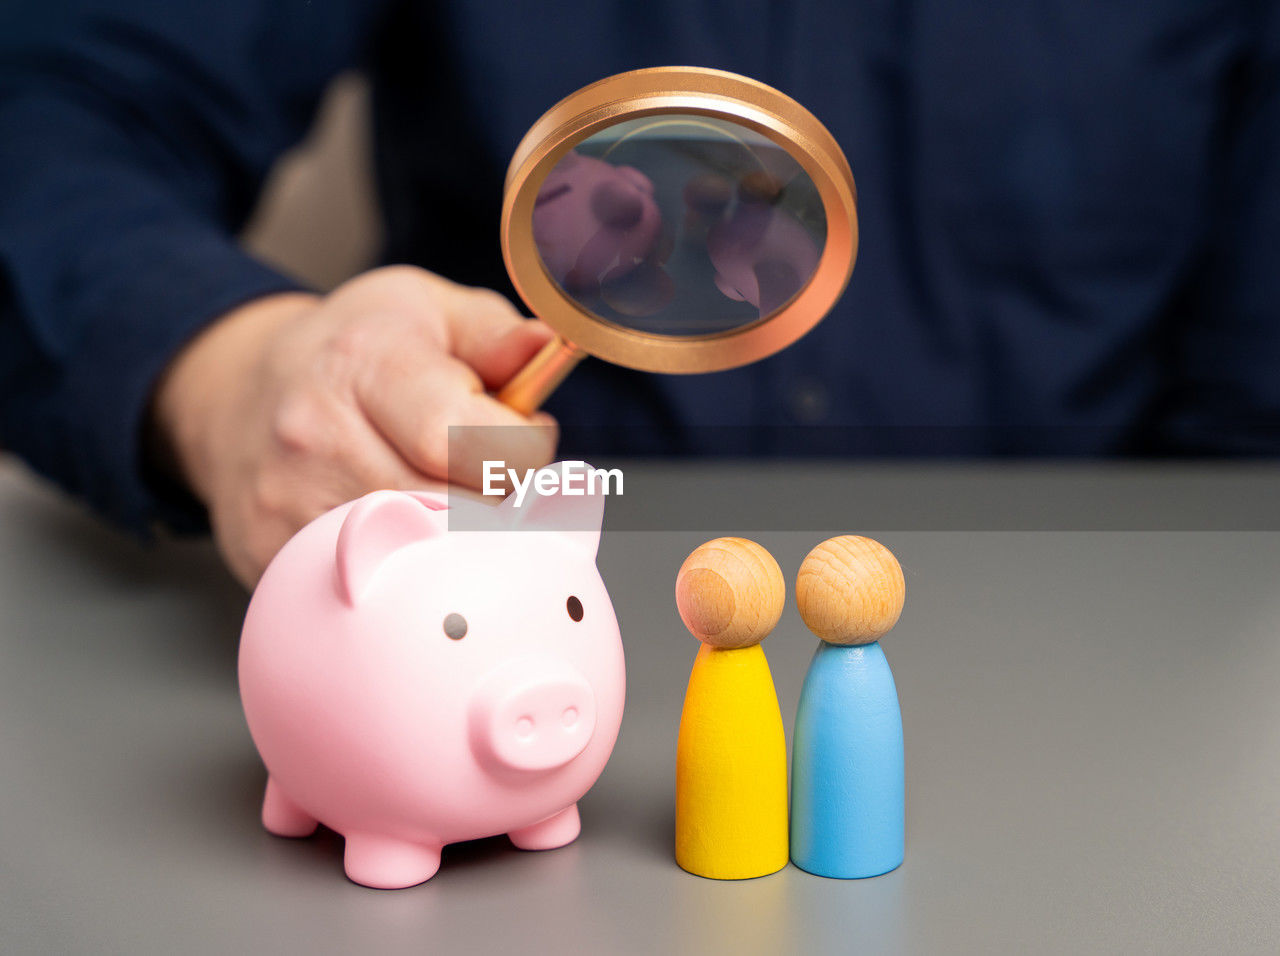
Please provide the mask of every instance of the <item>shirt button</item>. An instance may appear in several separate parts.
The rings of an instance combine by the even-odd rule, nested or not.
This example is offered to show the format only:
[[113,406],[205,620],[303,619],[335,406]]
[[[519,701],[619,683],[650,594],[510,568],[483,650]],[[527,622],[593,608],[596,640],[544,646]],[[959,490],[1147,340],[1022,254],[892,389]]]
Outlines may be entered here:
[[827,416],[830,408],[830,398],[827,388],[818,380],[806,379],[798,382],[792,387],[788,396],[788,405],[790,413],[796,421],[805,424],[814,424],[824,420]]

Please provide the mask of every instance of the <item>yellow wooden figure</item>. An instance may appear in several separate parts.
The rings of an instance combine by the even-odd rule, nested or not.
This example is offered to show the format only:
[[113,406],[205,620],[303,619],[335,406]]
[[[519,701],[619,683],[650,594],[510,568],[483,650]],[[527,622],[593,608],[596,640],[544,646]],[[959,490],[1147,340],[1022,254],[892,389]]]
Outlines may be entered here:
[[777,625],[787,592],[781,570],[771,554],[757,543],[741,538],[720,538],[699,546],[682,565],[676,581],[676,603],[685,626],[702,642],[689,680],[679,731],[676,772],[676,861],[683,869],[701,876],[718,879],[747,879],[776,872],[788,863],[787,768],[784,729],[773,680],[760,642]]

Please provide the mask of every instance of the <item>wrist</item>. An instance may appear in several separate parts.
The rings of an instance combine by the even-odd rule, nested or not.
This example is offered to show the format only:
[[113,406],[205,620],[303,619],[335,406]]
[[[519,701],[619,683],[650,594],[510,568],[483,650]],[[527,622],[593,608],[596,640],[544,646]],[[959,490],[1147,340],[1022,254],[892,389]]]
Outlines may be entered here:
[[237,402],[253,400],[249,392],[257,378],[255,371],[271,339],[282,328],[313,308],[321,299],[313,294],[288,292],[255,299],[221,316],[195,336],[170,362],[157,382],[147,420],[147,453],[149,466],[181,484],[206,506],[210,503],[213,468],[219,458],[219,438],[234,415],[228,412]]

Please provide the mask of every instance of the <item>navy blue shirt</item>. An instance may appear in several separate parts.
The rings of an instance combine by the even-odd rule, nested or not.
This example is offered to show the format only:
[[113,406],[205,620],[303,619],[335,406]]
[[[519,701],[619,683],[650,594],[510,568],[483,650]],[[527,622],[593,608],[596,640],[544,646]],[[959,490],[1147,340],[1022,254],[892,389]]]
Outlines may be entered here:
[[273,159],[302,136],[326,82],[344,68],[361,67],[373,78],[377,174],[387,225],[385,261],[417,263],[459,281],[509,290],[498,250],[498,213],[505,165],[528,126],[560,97],[604,75],[639,67],[681,62],[734,70],[773,84],[812,109],[842,144],[857,179],[862,243],[855,275],[841,303],[816,330],[785,352],[749,368],[698,377],[649,376],[586,362],[551,401],[573,452],[928,453],[982,454],[1265,453],[1280,451],[1280,30],[1274,3],[1155,0],[1125,5],[1102,0],[798,0],[560,0],[557,4],[348,0],[44,0],[0,13],[0,442],[93,504],[131,526],[181,517],[143,476],[140,436],[149,394],[163,365],[201,327],[240,302],[295,285],[242,252],[234,241]]

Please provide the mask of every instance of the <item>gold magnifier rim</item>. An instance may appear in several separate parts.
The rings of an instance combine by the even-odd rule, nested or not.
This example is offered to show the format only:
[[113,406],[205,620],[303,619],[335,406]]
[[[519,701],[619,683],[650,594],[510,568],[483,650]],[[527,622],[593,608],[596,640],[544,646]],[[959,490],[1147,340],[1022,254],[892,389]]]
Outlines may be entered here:
[[[706,68],[669,65],[613,75],[581,89],[557,103],[534,124],[518,146],[507,173],[501,224],[501,246],[510,278],[525,304],[568,342],[601,359],[637,370],[667,373],[702,373],[737,367],[762,359],[793,343],[820,322],[839,299],[851,277],[858,246],[855,184],[847,160],[830,132],[804,107],[778,90],[742,75]],[[545,269],[533,237],[532,216],[536,196],[546,176],[566,153],[593,134],[628,119],[673,114],[719,118],[759,133],[787,151],[816,185],[827,218],[827,235],[817,268],[806,285],[778,312],[741,327],[705,335],[662,335],[625,328],[589,312],[563,291]]]

